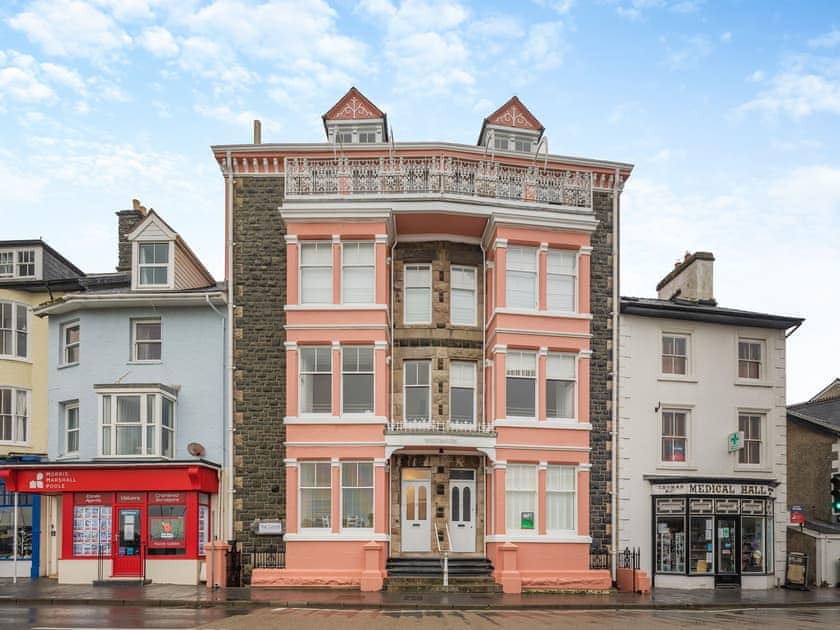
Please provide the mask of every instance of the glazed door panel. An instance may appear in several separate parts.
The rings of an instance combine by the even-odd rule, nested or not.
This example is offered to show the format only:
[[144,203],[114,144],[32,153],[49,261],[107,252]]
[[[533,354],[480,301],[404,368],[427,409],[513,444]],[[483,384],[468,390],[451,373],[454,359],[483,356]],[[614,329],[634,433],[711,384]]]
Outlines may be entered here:
[[451,479],[450,484],[450,520],[449,525],[451,542],[450,551],[455,552],[474,552],[476,547],[475,542],[475,527],[476,505],[475,481],[467,480],[459,480]]
[[430,500],[431,492],[431,484],[429,480],[412,480],[402,479],[402,537],[401,552],[431,552],[431,504]]
[[140,577],[142,566],[142,550],[141,545],[142,537],[141,512],[140,508],[133,507],[131,508],[117,508],[115,525],[114,546],[112,555],[113,561],[113,576],[123,576]]

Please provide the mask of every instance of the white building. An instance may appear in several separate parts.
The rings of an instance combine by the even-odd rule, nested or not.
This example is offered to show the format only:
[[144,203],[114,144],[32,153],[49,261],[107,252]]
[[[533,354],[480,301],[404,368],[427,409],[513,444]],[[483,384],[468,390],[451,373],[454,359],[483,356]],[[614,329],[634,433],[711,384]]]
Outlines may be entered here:
[[621,298],[619,352],[619,424],[617,428],[617,539],[619,551],[628,547],[641,549],[641,569],[651,576],[653,587],[702,588],[731,585],[754,589],[773,587],[784,579],[786,504],[785,334],[801,324],[801,319],[718,307],[713,297],[713,255],[698,251],[682,260],[657,286],[658,299]]

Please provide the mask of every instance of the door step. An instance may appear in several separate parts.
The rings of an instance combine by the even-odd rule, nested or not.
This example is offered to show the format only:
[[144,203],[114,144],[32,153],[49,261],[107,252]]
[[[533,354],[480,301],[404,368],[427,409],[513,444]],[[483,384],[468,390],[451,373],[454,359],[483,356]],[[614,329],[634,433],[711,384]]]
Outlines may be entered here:
[[388,592],[443,592],[466,593],[502,593],[502,586],[496,583],[492,576],[450,576],[448,586],[443,585],[442,576],[400,576],[400,577],[387,577],[384,582],[384,590]]
[[93,586],[143,586],[152,582],[150,580],[146,580],[139,578],[125,578],[121,579],[101,580],[94,580],[92,583]]
[[[442,580],[443,573],[442,560],[438,557],[402,557],[398,558],[388,558],[386,568],[389,577],[436,577]],[[456,576],[463,577],[492,577],[493,566],[489,559],[482,557],[450,557],[448,561],[448,572],[450,577]]]

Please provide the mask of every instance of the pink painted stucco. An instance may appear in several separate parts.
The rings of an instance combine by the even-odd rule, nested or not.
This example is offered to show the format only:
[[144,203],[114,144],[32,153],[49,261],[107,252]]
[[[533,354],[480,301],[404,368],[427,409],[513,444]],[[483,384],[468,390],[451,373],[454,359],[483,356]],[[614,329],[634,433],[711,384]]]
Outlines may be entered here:
[[478,238],[482,236],[487,220],[486,216],[472,216],[460,214],[444,213],[412,213],[398,215],[396,220],[397,232],[401,235],[411,235],[437,233],[451,235],[457,235]]
[[516,541],[516,543],[488,543],[488,555],[494,564],[497,581],[501,583],[505,592],[515,593],[524,590],[568,590],[575,591],[608,590],[611,586],[611,577],[609,571],[588,569],[589,561],[589,543],[549,543]]

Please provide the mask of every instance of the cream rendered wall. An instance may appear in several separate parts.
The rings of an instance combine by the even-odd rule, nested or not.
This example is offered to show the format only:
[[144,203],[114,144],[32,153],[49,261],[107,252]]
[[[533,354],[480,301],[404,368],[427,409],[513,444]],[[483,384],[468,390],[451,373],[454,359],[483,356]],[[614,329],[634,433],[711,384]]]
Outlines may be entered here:
[[[643,475],[659,475],[772,479],[780,482],[774,493],[775,575],[780,581],[784,574],[786,514],[785,343],[784,331],[622,314],[620,322],[619,438],[618,443],[618,549],[640,546],[642,570],[651,573],[652,512],[650,485]],[[767,436],[761,467],[747,470],[737,464],[737,454],[727,452],[727,435],[737,430],[739,409],[761,411],[767,413],[763,436]],[[660,439],[661,407],[688,406],[691,410],[687,460],[685,464],[660,464]],[[766,340],[766,379],[757,384],[745,384],[737,379],[737,341],[739,337]],[[661,335],[664,331],[691,335],[688,376],[680,379],[661,375]],[[690,578],[690,585],[701,587],[701,578]],[[756,586],[752,577],[744,586]],[[761,586],[773,581],[765,578]],[[657,578],[657,586],[666,585]]]
[[[15,290],[5,288],[0,290],[0,300],[9,300],[30,305],[29,320],[29,360],[20,360],[0,359],[0,384],[30,389],[30,428],[28,444],[23,446],[17,444],[9,445],[0,443],[0,457],[12,452],[46,454],[47,450],[48,370],[48,323],[46,319],[35,316],[31,309],[50,299],[48,292],[34,292]],[[59,297],[59,293],[54,293],[54,297]]]

